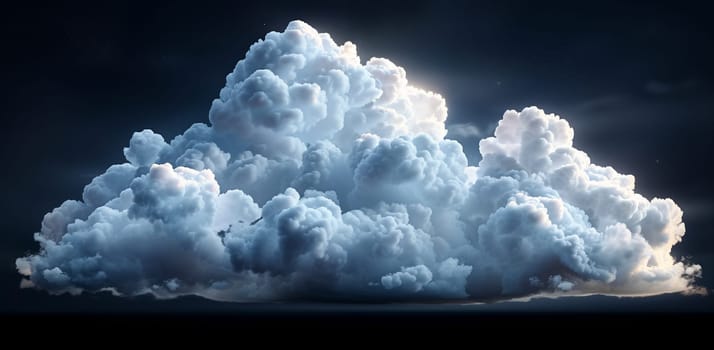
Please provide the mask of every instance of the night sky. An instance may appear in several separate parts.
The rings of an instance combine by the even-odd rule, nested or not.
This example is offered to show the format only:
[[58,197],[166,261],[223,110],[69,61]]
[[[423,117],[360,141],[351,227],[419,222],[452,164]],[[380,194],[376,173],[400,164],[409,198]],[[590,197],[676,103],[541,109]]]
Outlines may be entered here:
[[[442,93],[450,110],[447,125],[470,123],[488,137],[505,110],[534,105],[567,118],[575,130],[575,146],[588,152],[594,163],[611,165],[620,172],[637,176],[637,191],[647,197],[671,197],[683,208],[687,234],[673,252],[703,266],[704,277],[698,283],[708,289],[714,288],[713,186],[714,114],[711,103],[714,99],[714,31],[710,9],[696,1],[657,2],[625,5],[618,2],[512,2],[362,1],[318,3],[310,1],[274,2],[142,2],[125,1],[106,4],[39,4],[16,5],[2,9],[3,82],[3,193],[0,244],[0,313],[52,312],[263,312],[293,312],[329,308],[323,305],[293,306],[222,304],[195,298],[156,302],[149,297],[122,299],[107,295],[51,296],[41,291],[19,289],[20,276],[15,272],[14,259],[38,248],[31,235],[39,229],[42,216],[68,198],[79,199],[84,185],[111,164],[123,162],[122,150],[134,131],[150,128],[170,138],[195,122],[206,121],[210,103],[224,84],[226,75],[254,42],[272,30],[282,31],[290,20],[302,19],[340,43],[349,40],[356,44],[363,61],[373,56],[387,57],[406,69],[410,83]],[[430,305],[421,308],[453,312],[494,311],[714,311],[712,297],[671,295],[639,299],[596,297],[476,306]],[[473,165],[478,162],[477,137],[461,138]],[[364,306],[369,310],[399,312],[400,307]],[[356,306],[329,306],[343,310]]]

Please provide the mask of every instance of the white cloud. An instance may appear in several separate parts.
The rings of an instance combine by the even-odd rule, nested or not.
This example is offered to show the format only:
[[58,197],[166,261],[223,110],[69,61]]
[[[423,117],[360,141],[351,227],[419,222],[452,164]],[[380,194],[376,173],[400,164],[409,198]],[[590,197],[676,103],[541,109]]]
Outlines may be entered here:
[[[150,129],[135,133],[124,150],[128,163],[113,165],[84,188],[83,201],[67,201],[44,217],[37,239],[40,252],[17,260],[18,271],[27,278],[22,285],[45,289],[53,293],[110,290],[122,295],[150,293],[162,298],[193,294],[219,300],[240,300],[301,298],[354,299],[504,298],[546,293],[636,295],[692,291],[701,267],[675,260],[670,249],[685,235],[681,209],[670,199],[647,199],[634,192],[634,177],[592,163],[586,153],[573,147],[574,131],[565,120],[534,107],[506,112],[492,136],[481,140],[479,147],[482,159],[477,167],[469,167],[461,143],[445,139],[446,102],[440,95],[410,86],[404,69],[383,58],[372,58],[362,65],[354,43],[339,44],[301,21],[293,21],[283,33],[272,32],[252,46],[230,74],[209,112],[210,125],[198,123],[167,143]],[[454,125],[450,136],[481,137],[480,130],[470,125]]]
[[152,130],[146,129],[140,132],[135,132],[130,140],[129,147],[124,147],[124,154],[127,160],[136,166],[147,166],[156,162],[159,158],[160,152],[168,146],[165,142],[163,136],[155,133]]
[[448,137],[453,138],[459,139],[470,138],[480,138],[486,136],[482,130],[477,126],[471,123],[451,123],[448,127]]

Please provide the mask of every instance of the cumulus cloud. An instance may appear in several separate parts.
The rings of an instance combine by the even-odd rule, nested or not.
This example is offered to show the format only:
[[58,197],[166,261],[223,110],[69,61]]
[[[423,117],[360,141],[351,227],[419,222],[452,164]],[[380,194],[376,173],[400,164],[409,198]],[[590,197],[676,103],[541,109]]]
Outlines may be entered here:
[[[404,69],[384,58],[372,58],[363,64],[353,43],[336,44],[328,34],[320,33],[304,22],[294,21],[282,32],[271,32],[253,45],[226,78],[226,84],[210,107],[208,124],[198,123],[169,141],[149,129],[134,133],[124,151],[127,163],[112,165],[85,187],[81,200],[68,200],[45,216],[35,237],[41,250],[15,262],[25,285],[55,293],[110,290],[119,295],[152,294],[163,299],[190,294],[230,301],[292,299],[296,298],[350,300],[498,299],[545,293],[576,295],[592,294],[641,295],[697,290],[694,284],[701,267],[675,259],[670,248],[684,238],[681,209],[670,199],[648,199],[635,192],[635,177],[592,163],[586,153],[573,147],[574,132],[566,120],[533,107],[505,112],[493,135],[478,143],[482,158],[477,167],[469,166],[462,144],[445,138],[446,104],[441,95],[410,86]],[[452,135],[480,136],[480,131],[470,126],[457,126]]]

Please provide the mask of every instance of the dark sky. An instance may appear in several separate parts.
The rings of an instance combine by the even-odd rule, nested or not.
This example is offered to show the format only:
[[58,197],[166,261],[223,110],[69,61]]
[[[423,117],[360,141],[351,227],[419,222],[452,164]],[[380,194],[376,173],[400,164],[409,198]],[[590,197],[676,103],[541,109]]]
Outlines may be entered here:
[[[449,123],[471,123],[488,134],[506,109],[535,105],[567,118],[576,131],[575,145],[587,152],[595,163],[608,165],[637,177],[637,191],[647,197],[671,197],[684,209],[687,235],[674,252],[704,266],[703,286],[714,289],[714,236],[712,166],[714,143],[714,30],[710,9],[696,1],[630,3],[610,2],[517,2],[383,1],[317,2],[306,1],[208,2],[168,1],[62,5],[31,2],[2,9],[2,97],[4,183],[0,243],[0,312],[54,311],[170,311],[219,310],[215,303],[194,299],[159,302],[144,297],[126,300],[105,296],[51,297],[42,292],[18,289],[20,277],[14,272],[14,259],[38,248],[31,235],[39,229],[42,216],[67,198],[80,199],[83,186],[110,164],[123,162],[122,150],[134,131],[150,127],[170,139],[195,122],[206,122],[210,103],[224,84],[224,78],[252,43],[272,29],[282,31],[290,20],[302,19],[339,41],[354,41],[363,60],[373,56],[387,57],[405,68],[412,83],[443,93],[449,108]],[[617,310],[714,311],[712,297],[663,296],[637,300],[598,297],[483,307],[488,310]],[[462,140],[473,163],[478,161],[477,139]],[[245,306],[232,305],[227,310],[245,310]]]

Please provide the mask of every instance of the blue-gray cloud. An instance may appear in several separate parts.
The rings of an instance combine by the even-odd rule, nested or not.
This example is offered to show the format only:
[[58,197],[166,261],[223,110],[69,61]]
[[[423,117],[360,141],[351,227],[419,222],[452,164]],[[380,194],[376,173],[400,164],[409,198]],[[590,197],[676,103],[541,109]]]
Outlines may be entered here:
[[[160,298],[191,294],[229,301],[304,298],[351,299],[426,299],[501,298],[543,293],[641,295],[698,290],[693,283],[701,267],[678,261],[671,254],[671,248],[685,236],[681,210],[671,199],[647,199],[635,192],[635,178],[592,163],[586,153],[573,147],[574,132],[566,120],[533,107],[506,112],[492,136],[479,141],[482,159],[477,167],[469,166],[461,144],[445,138],[446,104],[441,95],[409,85],[405,70],[385,58],[373,58],[362,64],[353,43],[337,45],[328,34],[320,33],[302,21],[293,21],[283,33],[273,32],[256,42],[228,76],[209,112],[209,124],[197,123],[169,142],[149,129],[134,134],[124,152],[128,163],[113,165],[86,186],[81,201],[69,200],[46,215],[36,236],[41,251],[15,261],[24,284],[54,293],[110,290],[120,295],[154,294]],[[477,136],[477,129],[461,130]]]

